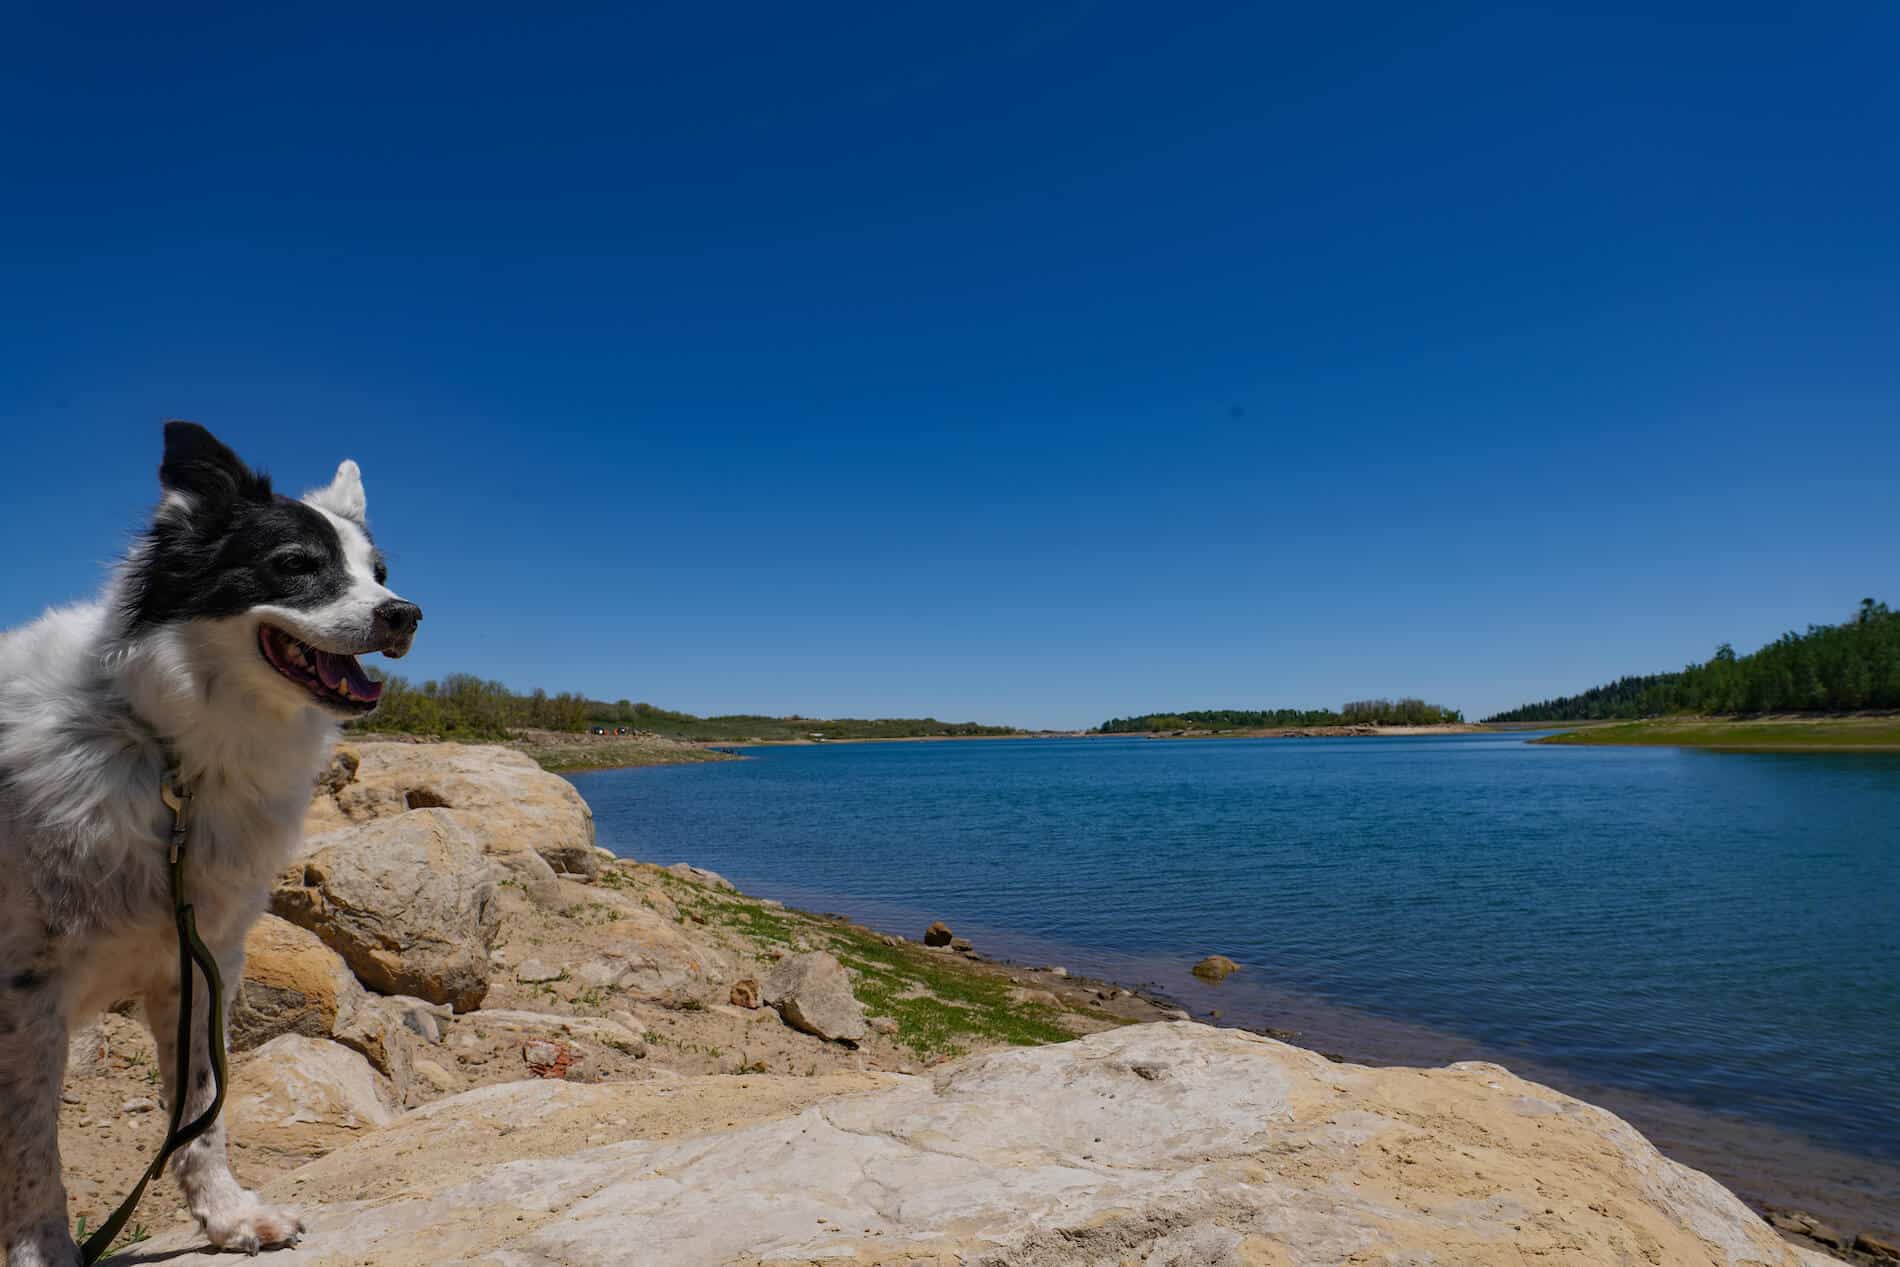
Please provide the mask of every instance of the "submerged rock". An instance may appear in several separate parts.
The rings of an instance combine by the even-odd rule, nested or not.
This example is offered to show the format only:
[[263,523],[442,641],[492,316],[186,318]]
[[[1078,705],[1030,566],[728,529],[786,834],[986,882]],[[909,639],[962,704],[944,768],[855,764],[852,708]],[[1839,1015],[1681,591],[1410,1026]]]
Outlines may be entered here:
[[1234,960],[1223,955],[1211,955],[1196,963],[1192,969],[1193,975],[1211,982],[1218,982],[1240,969]]

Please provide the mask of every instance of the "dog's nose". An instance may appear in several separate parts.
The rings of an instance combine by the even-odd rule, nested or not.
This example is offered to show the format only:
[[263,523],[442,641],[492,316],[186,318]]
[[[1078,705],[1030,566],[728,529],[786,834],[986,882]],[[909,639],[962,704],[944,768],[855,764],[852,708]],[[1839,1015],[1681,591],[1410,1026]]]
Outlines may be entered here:
[[378,605],[373,612],[378,628],[393,639],[405,639],[412,636],[422,616],[422,612],[416,604],[403,600],[389,600]]

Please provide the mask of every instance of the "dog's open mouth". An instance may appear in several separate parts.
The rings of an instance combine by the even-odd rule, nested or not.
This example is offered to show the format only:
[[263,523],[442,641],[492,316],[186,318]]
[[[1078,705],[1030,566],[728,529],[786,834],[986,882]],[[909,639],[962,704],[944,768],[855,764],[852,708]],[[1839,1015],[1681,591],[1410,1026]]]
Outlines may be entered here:
[[258,633],[261,652],[268,663],[281,675],[306,689],[324,703],[343,710],[366,712],[374,708],[382,693],[382,684],[370,679],[353,655],[325,651],[312,646],[269,624],[260,624]]

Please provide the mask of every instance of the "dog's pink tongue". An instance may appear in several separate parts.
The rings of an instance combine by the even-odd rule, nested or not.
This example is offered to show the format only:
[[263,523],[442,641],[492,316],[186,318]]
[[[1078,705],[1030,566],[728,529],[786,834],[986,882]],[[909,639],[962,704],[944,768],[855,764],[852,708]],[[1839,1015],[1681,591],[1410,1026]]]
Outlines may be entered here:
[[335,691],[347,680],[352,696],[369,702],[380,698],[382,684],[369,679],[354,656],[336,654],[313,649],[313,658],[319,677],[327,688]]

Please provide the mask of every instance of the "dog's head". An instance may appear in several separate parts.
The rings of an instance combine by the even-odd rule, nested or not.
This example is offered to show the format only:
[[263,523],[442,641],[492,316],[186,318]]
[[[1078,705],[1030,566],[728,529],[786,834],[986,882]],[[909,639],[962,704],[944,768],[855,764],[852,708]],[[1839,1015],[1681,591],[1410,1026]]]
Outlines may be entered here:
[[176,626],[189,634],[195,647],[220,660],[216,672],[230,671],[284,707],[314,706],[338,718],[358,717],[374,709],[382,688],[363,671],[355,656],[376,651],[397,658],[408,651],[422,611],[387,588],[386,563],[368,533],[364,488],[355,462],[342,461],[331,484],[298,500],[274,493],[268,477],[252,470],[205,428],[186,422],[169,422],[159,476],[164,495],[151,526],[129,563],[120,593],[129,632],[134,636]]

